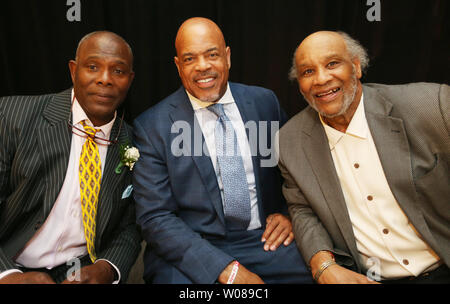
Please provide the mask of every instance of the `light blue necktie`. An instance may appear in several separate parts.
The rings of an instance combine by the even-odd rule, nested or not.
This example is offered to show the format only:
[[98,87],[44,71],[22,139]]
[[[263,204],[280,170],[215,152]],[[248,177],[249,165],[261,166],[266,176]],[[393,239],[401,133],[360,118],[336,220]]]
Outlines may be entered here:
[[218,171],[218,176],[221,178],[223,187],[224,212],[226,224],[228,230],[246,230],[250,222],[251,212],[249,189],[244,166],[237,140],[236,134],[231,122],[224,112],[223,104],[215,104],[206,108],[218,116],[215,128],[215,137]]

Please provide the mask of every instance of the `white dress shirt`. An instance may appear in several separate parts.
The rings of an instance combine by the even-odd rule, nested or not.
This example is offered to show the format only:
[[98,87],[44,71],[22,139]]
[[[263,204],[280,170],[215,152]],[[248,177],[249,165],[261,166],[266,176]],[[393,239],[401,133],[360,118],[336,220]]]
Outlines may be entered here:
[[363,96],[345,134],[327,125],[321,120],[328,138],[331,153],[344,196],[351,221],[358,249],[363,262],[368,269],[379,262],[380,276],[385,279],[391,279],[409,276],[418,276],[423,272],[437,266],[439,259],[429,246],[424,242],[419,234],[408,220],[392,193],[386,178],[365,116]]
[[[251,219],[247,230],[252,230],[260,228],[262,226],[260,221],[257,200],[256,186],[250,147],[247,136],[244,123],[241,116],[238,108],[235,102],[228,85],[225,93],[220,100],[216,102],[223,104],[225,113],[230,120],[235,130],[238,144],[243,161],[249,189],[251,208]],[[204,102],[194,97],[186,91],[195,113],[195,116],[199,124],[205,140],[209,154],[217,176],[217,169],[215,138],[215,127],[217,119],[217,115],[205,108],[215,103],[210,102]],[[221,179],[217,178],[218,183],[223,203],[223,185]]]
[[[15,257],[15,263],[28,268],[44,268],[51,269],[57,266],[64,264],[73,258],[83,256],[87,254],[86,242],[82,219],[82,213],[80,199],[80,191],[78,170],[82,147],[86,139],[84,134],[73,128],[70,155],[65,180],[51,211],[49,215],[42,226],[27,243],[20,253]],[[93,125],[79,104],[77,99],[73,99],[73,90],[72,92],[73,106],[72,111],[73,125],[84,131],[81,121],[86,120],[86,124],[93,127]],[[100,127],[94,128],[101,130],[95,134],[98,137],[109,139],[112,127],[116,118],[116,113],[114,119],[108,123]],[[101,162],[101,169],[103,173],[108,146],[104,145],[98,145]],[[10,273],[18,271],[19,270],[8,270],[0,274],[0,279]],[[116,270],[119,276],[120,281],[120,273],[117,267],[108,261]]]

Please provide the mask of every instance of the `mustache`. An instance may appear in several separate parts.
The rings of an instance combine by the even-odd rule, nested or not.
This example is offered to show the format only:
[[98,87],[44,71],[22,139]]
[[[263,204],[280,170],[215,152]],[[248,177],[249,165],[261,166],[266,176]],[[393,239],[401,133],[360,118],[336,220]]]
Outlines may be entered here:
[[206,71],[208,72],[203,72],[199,74],[198,74],[194,77],[194,81],[198,81],[197,80],[211,77],[215,78],[218,77],[218,73],[216,72],[210,71]]

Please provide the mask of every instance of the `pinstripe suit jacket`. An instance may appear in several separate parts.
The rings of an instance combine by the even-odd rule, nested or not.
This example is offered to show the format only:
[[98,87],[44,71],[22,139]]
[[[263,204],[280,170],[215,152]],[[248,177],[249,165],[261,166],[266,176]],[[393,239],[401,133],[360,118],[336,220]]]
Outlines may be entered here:
[[[402,85],[391,85],[369,84],[363,85],[366,118],[388,183],[399,205],[418,232],[448,266],[450,266],[450,112],[450,86],[424,83]],[[289,120],[280,131],[280,153],[279,166],[285,179],[283,191],[289,207],[297,243],[305,261],[309,261],[314,254],[320,250],[327,250],[335,252],[337,262],[355,270],[362,271],[369,267],[360,261],[352,226],[338,177],[333,162],[325,132],[316,111],[309,107]]]
[[[61,93],[38,96],[17,96],[0,98],[0,271],[16,268],[13,259],[45,221],[51,210],[64,181],[68,163],[72,136],[67,124],[71,109],[71,88]],[[140,237],[135,224],[135,210],[132,196],[122,200],[123,190],[131,183],[131,174],[127,168],[117,175],[114,171],[119,162],[119,145],[113,145],[108,148],[98,201],[97,230],[95,243],[98,258],[104,258],[116,265],[121,272],[122,280],[126,280],[128,273],[140,250]],[[131,129],[125,122],[119,137],[119,143],[131,142]],[[120,119],[116,119],[111,132],[111,138],[115,138],[119,130]]]

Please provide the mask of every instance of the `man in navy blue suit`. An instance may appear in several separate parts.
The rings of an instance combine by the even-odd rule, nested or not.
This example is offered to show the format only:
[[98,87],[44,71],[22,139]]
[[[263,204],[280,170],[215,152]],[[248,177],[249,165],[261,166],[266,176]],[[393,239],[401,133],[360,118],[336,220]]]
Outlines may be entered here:
[[175,45],[177,53],[175,61],[183,86],[174,93],[138,117],[134,122],[135,142],[141,156],[135,167],[133,181],[138,220],[147,244],[144,260],[145,265],[144,280],[149,283],[311,283],[312,279],[293,241],[292,227],[281,191],[281,180],[274,151],[276,132],[287,119],[274,93],[267,89],[228,82],[229,70],[231,66],[230,48],[226,46],[222,32],[213,21],[203,18],[192,18],[185,21],[178,30]]

